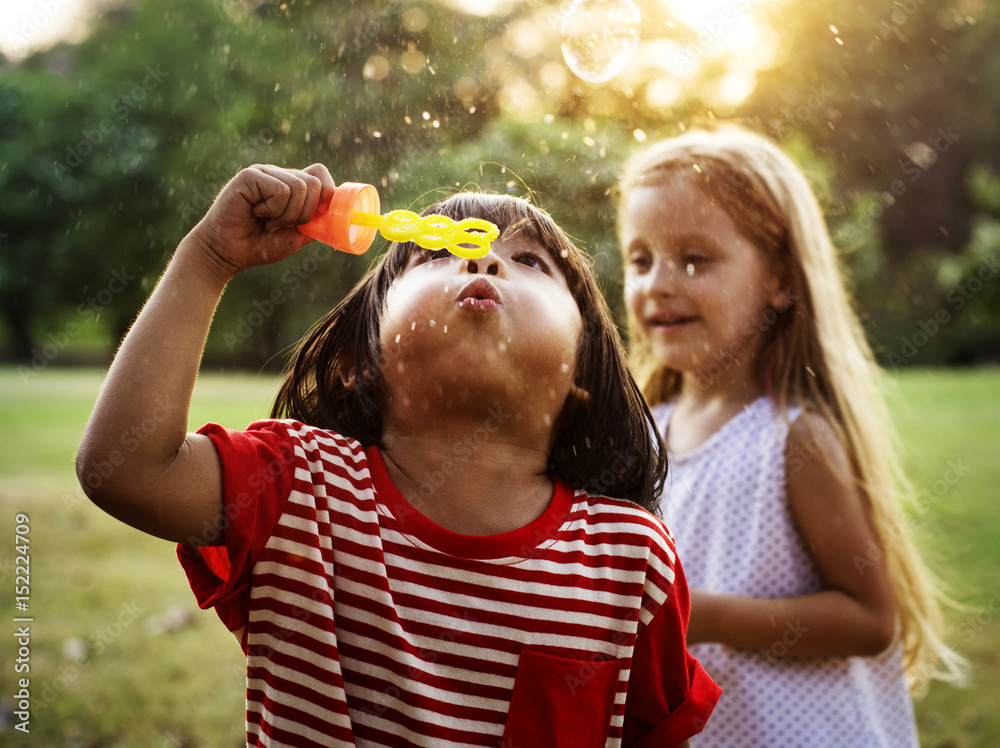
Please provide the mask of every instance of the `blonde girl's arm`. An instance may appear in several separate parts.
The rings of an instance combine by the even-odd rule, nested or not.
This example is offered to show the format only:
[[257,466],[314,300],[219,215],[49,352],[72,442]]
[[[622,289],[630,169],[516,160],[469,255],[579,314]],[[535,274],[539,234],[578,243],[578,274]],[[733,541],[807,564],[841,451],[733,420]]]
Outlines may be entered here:
[[763,599],[714,594],[692,589],[692,612],[688,643],[715,642],[758,652],[765,660],[786,657],[824,656],[835,657],[876,655],[885,650],[894,638],[895,612],[886,563],[886,551],[872,523],[869,508],[850,477],[854,474],[846,453],[827,422],[819,416],[805,413],[792,423],[786,449],[787,494],[792,515],[815,561],[824,583],[823,591],[798,597]]
[[295,224],[310,220],[321,200],[331,200],[335,184],[324,166],[315,165],[301,171],[259,165],[243,170],[227,184],[199,224],[181,241],[166,270],[117,352],[86,428],[77,455],[77,474],[85,491],[96,504],[115,517],[143,531],[170,540],[189,543],[217,542],[222,516],[221,464],[209,437],[187,432],[189,405],[214,310],[229,280],[250,266],[273,263],[290,255],[311,240],[295,231]]

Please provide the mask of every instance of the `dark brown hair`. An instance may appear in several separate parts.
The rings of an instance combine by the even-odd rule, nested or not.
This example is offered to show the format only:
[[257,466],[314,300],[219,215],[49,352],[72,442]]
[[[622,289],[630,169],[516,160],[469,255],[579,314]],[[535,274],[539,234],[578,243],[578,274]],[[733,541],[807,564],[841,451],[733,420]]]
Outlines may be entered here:
[[[588,403],[570,396],[555,426],[555,440],[549,459],[550,474],[591,493],[630,500],[652,511],[657,504],[667,469],[666,454],[647,406],[628,368],[625,350],[588,259],[544,211],[517,197],[476,193],[458,193],[436,203],[424,211],[460,220],[467,217],[483,218],[497,225],[503,238],[521,232],[547,250],[563,274],[584,320],[577,358],[578,385],[592,395]],[[379,444],[382,432],[383,373],[381,367],[380,324],[386,296],[394,280],[402,273],[412,252],[421,250],[411,242],[394,243],[338,306],[312,329],[299,345],[289,365],[272,410],[272,417],[295,419],[318,427],[334,429],[365,444]],[[345,389],[339,373],[352,365],[358,373],[353,390]]]

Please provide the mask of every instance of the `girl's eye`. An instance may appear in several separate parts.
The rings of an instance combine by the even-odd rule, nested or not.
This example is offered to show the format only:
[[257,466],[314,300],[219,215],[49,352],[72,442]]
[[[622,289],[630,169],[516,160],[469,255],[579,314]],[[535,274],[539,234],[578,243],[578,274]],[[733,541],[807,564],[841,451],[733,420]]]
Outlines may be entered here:
[[513,261],[544,272],[548,272],[548,264],[539,255],[530,252],[527,252],[516,255],[513,259]]
[[633,271],[642,274],[648,272],[652,265],[652,258],[650,254],[646,253],[633,253],[629,255],[628,262]]
[[443,259],[451,256],[451,252],[446,249],[439,249],[430,253],[428,259],[431,260]]
[[708,259],[705,255],[697,253],[685,253],[681,260],[681,265],[686,268],[691,267],[698,267],[708,262]]

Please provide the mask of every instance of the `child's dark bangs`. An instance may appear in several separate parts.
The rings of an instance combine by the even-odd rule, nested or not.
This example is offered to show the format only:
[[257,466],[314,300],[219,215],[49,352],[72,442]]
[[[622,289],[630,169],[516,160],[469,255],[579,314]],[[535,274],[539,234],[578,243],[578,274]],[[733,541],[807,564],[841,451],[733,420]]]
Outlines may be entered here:
[[[529,205],[523,201],[509,196],[481,193],[459,193],[432,205],[424,211],[422,215],[435,214],[443,215],[458,221],[467,218],[479,218],[495,224],[499,230],[501,238],[507,236],[511,230],[529,218]],[[531,231],[532,238],[538,239],[535,231]]]
[[423,215],[435,213],[458,221],[469,217],[484,219],[496,225],[502,239],[520,235],[538,243],[551,257],[566,277],[578,275],[580,271],[578,265],[583,260],[578,250],[547,213],[523,199],[505,195],[481,193],[460,193],[438,202],[423,211]]

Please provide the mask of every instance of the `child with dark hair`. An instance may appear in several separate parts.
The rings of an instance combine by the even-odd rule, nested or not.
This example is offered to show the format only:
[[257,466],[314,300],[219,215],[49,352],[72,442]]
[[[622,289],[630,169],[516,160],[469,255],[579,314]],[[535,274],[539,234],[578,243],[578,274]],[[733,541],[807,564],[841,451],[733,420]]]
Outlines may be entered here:
[[122,458],[100,486],[85,486],[95,503],[138,529],[182,543],[177,550],[201,606],[214,608],[247,654],[247,737],[249,745],[603,746],[680,744],[702,728],[721,692],[685,648],[689,596],[670,532],[651,512],[667,468],[652,419],[627,369],[622,345],[587,261],[545,212],[513,197],[459,193],[426,212],[494,221],[501,233],[483,258],[471,260],[396,242],[356,287],[304,340],[290,365],[271,416],[241,432],[211,424],[186,434],[189,401],[214,308],[226,284],[245,267],[281,261],[309,241],[295,230],[331,199],[335,184],[324,166],[299,171],[259,165],[238,173],[183,242],[115,358],[78,453],[79,475],[110,459],[119,435],[165,399],[182,404],[139,449]]

